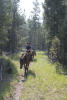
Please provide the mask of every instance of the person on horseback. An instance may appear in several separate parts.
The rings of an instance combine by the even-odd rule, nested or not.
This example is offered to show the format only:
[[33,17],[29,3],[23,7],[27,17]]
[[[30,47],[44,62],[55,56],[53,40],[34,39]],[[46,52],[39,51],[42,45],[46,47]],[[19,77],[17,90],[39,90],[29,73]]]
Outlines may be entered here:
[[30,61],[32,61],[33,57],[32,59],[32,54],[31,50],[32,52],[32,47],[30,42],[28,42],[26,46],[26,51],[30,56]]
[[27,42],[26,49],[28,51],[30,51],[32,49],[30,41],[28,44]]

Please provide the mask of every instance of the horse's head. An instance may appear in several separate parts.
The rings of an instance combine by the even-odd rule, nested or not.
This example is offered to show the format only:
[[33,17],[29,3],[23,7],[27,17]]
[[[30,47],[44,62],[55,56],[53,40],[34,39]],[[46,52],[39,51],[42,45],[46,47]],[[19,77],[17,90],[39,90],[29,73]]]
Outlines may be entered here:
[[24,64],[25,56],[26,54],[25,53],[21,55],[20,62],[20,68],[21,70]]
[[20,69],[22,69],[23,63],[23,61],[21,57],[20,59]]

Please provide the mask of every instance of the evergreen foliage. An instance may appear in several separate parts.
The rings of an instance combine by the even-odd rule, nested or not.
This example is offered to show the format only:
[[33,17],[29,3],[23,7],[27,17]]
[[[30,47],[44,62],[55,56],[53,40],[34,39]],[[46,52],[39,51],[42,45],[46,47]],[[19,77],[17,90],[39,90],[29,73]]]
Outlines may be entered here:
[[44,25],[46,32],[46,40],[48,53],[48,57],[53,59],[57,58],[55,59],[63,63],[67,62],[65,60],[65,56],[67,52],[66,44],[67,42],[66,43],[67,38],[66,35],[67,33],[66,28],[67,24],[66,26],[67,20],[67,11],[66,13],[67,9],[67,8],[65,4],[66,1],[62,0],[45,0],[43,5],[44,11],[44,18],[43,16],[44,20]]

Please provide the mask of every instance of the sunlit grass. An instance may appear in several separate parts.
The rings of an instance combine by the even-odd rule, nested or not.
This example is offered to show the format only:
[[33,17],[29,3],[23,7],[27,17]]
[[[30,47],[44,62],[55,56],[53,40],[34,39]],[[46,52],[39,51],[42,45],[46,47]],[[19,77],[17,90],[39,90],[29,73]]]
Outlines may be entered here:
[[35,74],[31,74],[30,71],[27,79],[25,83],[24,84],[24,89],[22,97],[22,100],[67,100],[67,86],[66,88],[67,84],[67,80],[66,76],[60,74],[56,72],[56,64],[52,64],[48,62],[47,58],[44,54],[43,52],[38,52],[36,57],[34,58],[38,60],[37,61],[32,63],[30,67],[31,72]]
[[[28,74],[28,77],[24,83],[24,90],[22,92],[22,99],[20,100],[67,100],[67,76],[64,75],[57,72],[57,69],[58,67],[60,72],[61,71],[63,70],[58,66],[56,69],[57,63],[53,64],[51,64],[48,60],[46,55],[45,57],[45,53],[40,51],[40,53],[38,50],[37,55],[35,58],[34,62],[31,63],[30,66]],[[8,81],[3,83],[1,88],[0,91],[0,100],[4,99],[6,100],[10,100],[10,97],[12,93],[13,89],[15,85],[18,81],[19,80],[19,76],[22,75],[22,70],[20,70],[19,59],[21,55],[21,53],[17,53],[19,54],[15,54],[11,56],[7,59],[11,60],[9,61],[14,64],[14,68],[12,67],[14,69],[12,75],[13,75],[11,79],[12,80],[8,82]]]

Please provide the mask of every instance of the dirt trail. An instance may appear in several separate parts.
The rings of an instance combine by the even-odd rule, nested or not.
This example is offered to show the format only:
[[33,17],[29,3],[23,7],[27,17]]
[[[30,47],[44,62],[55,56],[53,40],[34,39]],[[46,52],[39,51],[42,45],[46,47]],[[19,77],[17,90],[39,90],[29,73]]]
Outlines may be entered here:
[[14,91],[13,92],[10,100],[21,100],[21,98],[23,91],[24,87],[23,84],[24,86],[24,81],[25,81],[24,77],[20,76],[20,81],[18,82],[14,88]]
[[[14,90],[11,96],[10,100],[23,100],[21,98],[24,88],[24,82],[26,81],[26,77],[25,79],[23,75],[19,77],[19,81],[14,88]],[[31,63],[29,67],[32,66],[32,63]]]

